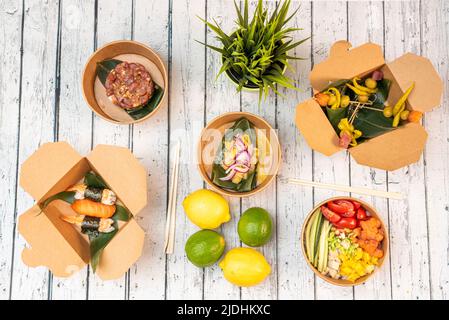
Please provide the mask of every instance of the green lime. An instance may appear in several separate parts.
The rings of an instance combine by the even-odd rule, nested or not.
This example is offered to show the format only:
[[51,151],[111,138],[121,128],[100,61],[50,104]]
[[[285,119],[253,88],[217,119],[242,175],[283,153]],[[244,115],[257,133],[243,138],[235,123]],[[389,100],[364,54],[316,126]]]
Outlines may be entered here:
[[243,213],[238,223],[238,233],[241,241],[249,246],[256,247],[261,246],[265,244],[270,240],[272,231],[272,220],[270,215],[264,208],[255,207],[247,210]]
[[212,265],[220,258],[224,251],[225,247],[225,240],[223,236],[216,232],[211,230],[201,230],[191,235],[187,241],[185,246],[185,250],[187,257],[192,263],[198,267],[207,267]]

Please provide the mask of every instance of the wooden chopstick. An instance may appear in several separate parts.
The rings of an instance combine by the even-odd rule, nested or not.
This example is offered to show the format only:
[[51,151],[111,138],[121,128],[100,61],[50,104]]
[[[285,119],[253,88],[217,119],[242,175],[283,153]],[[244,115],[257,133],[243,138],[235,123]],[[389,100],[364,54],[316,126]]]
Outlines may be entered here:
[[394,192],[390,192],[360,187],[355,187],[342,185],[323,183],[311,181],[289,178],[288,183],[319,188],[332,190],[337,191],[347,192],[359,194],[372,196],[381,197],[392,199],[401,200],[405,198],[402,193]]
[[174,187],[172,207],[172,213],[171,224],[169,241],[168,252],[169,254],[173,254],[174,250],[175,237],[176,217],[177,192],[178,186],[179,171],[180,153],[181,146],[178,142],[178,146],[176,158],[176,167],[175,176]]
[[180,142],[178,142],[175,153],[174,165],[173,165],[169,196],[169,201],[167,213],[167,218],[165,232],[165,239],[164,250],[166,254],[172,254],[174,251],[174,241],[176,221],[176,208],[177,196],[178,174],[179,170],[180,148]]

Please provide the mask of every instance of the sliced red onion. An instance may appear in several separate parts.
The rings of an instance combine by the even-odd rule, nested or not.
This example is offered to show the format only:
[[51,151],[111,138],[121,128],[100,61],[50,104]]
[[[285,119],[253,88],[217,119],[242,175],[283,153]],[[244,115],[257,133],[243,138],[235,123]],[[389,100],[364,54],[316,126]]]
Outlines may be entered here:
[[235,144],[237,148],[238,151],[241,151],[246,150],[246,147],[244,143],[241,139],[240,136],[236,136],[235,140]]
[[246,173],[248,172],[250,168],[248,166],[241,164],[235,164],[229,168],[233,168],[231,169],[240,173]]
[[226,159],[223,159],[223,164],[228,167],[233,166],[231,165],[235,164],[235,158],[228,159],[224,158]]
[[249,154],[248,151],[244,150],[246,151],[241,151],[236,157],[235,161],[237,162],[235,163],[241,163],[247,165],[249,164],[250,160],[251,159]]
[[232,170],[230,170],[228,174],[227,175],[227,176],[220,178],[219,179],[219,180],[224,181],[228,181],[232,179],[236,173],[236,171]]

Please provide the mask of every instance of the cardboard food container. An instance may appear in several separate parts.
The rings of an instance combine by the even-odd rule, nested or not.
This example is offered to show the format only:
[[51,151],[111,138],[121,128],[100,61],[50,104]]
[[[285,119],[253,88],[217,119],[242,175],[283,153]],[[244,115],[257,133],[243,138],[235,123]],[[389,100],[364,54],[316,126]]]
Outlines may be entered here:
[[[110,189],[114,192],[131,214],[135,217],[147,204],[147,193],[146,172],[144,168],[128,149],[120,147],[104,145],[97,145],[86,157],[82,157],[67,142],[45,143],[21,165],[20,186],[36,200],[36,204],[19,217],[18,230],[25,239],[29,246],[22,251],[22,259],[25,264],[31,267],[44,266],[48,268],[58,277],[69,277],[87,265],[90,260],[90,250],[88,237],[82,234],[72,225],[64,221],[59,217],[63,214],[74,214],[69,204],[61,200],[53,201],[42,211],[40,205],[49,197],[67,189],[81,180],[87,172],[93,171],[104,179]],[[132,216],[129,221],[120,225],[117,233],[107,245],[102,253],[96,273],[103,280],[115,279],[121,277],[140,256],[142,251],[144,240],[144,232]]]
[[[348,41],[338,41],[331,47],[329,57],[315,66],[308,77],[315,92],[323,91],[333,80],[350,79],[357,76],[362,78],[377,70],[381,70],[384,74],[384,78],[391,80],[391,85],[388,98],[389,105],[393,106],[414,81],[416,85],[407,100],[407,109],[419,111],[424,113],[430,111],[441,103],[443,88],[443,83],[429,59],[408,52],[390,63],[385,63],[381,47],[377,44],[367,43],[353,49]],[[420,123],[408,123],[394,130],[363,142],[356,146],[348,149],[352,156],[359,164],[386,170],[395,170],[418,161],[423,151],[428,134]],[[311,148],[329,157],[343,149],[339,147],[339,138],[322,108],[315,100],[311,98],[299,104],[296,109],[296,124]]]
[[[356,198],[350,197],[335,197],[326,200],[320,203],[316,206],[311,211],[306,218],[301,231],[301,247],[304,258],[309,266],[313,271],[316,275],[325,281],[334,285],[346,287],[356,286],[364,283],[376,273],[382,266],[388,253],[389,244],[388,240],[389,238],[387,230],[382,220],[374,207],[367,203]],[[382,249],[384,253],[383,257],[378,260],[378,264],[372,273],[366,275],[357,279],[354,283],[348,280],[340,279],[335,279],[322,274],[313,266],[307,257],[305,245],[305,238],[306,228],[314,212],[323,205],[329,202],[335,200],[351,200],[359,202],[366,210],[373,217],[377,218],[381,223],[381,229],[384,234],[384,238],[382,241]]]
[[[146,120],[152,116],[167,102],[168,92],[168,74],[165,66],[162,60],[154,50],[147,46],[136,41],[126,40],[119,40],[107,44],[95,51],[88,60],[84,69],[82,79],[82,91],[84,99],[92,110],[100,117],[110,122],[117,124],[134,124]],[[97,101],[94,89],[95,81],[97,77],[97,63],[107,59],[109,59],[126,54],[133,54],[141,56],[152,62],[160,73],[162,77],[161,87],[163,84],[163,95],[159,103],[155,109],[147,115],[137,120],[121,121],[114,119],[104,112]]]
[[[204,180],[212,190],[221,194],[232,197],[249,197],[265,189],[275,179],[281,163],[281,150],[279,141],[276,133],[269,123],[259,116],[246,112],[228,112],[217,117],[208,123],[201,133],[200,139],[197,146],[198,168],[201,175]],[[231,127],[234,123],[242,117],[244,117],[252,123],[257,130],[261,130],[266,138],[267,146],[271,151],[270,158],[266,167],[267,175],[264,181],[259,184],[255,189],[245,192],[238,192],[225,189],[215,185],[211,179],[211,174],[213,165],[218,149],[222,142],[222,138],[226,130]]]

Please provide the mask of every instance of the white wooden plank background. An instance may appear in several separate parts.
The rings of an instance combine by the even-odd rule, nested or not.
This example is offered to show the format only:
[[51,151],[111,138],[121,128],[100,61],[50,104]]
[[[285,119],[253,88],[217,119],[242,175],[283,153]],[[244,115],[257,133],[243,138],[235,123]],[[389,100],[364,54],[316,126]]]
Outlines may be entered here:
[[[449,299],[449,97],[448,93],[449,67],[449,0],[372,1],[293,1],[292,6],[302,6],[291,25],[305,29],[296,33],[297,38],[311,37],[310,41],[295,50],[294,54],[307,60],[292,63],[297,71],[291,75],[303,92],[284,91],[286,99],[271,97],[259,107],[256,94],[235,92],[233,85],[224,77],[214,80],[221,64],[219,56],[193,40],[218,44],[213,34],[195,16],[216,18],[225,29],[231,31],[235,17],[233,1],[227,0],[66,0],[52,1],[30,0],[5,0],[0,3],[0,215],[0,299],[324,299]],[[84,155],[99,142],[129,147],[147,168],[149,204],[138,219],[146,234],[144,254],[120,280],[103,282],[87,268],[70,279],[56,279],[44,268],[29,269],[19,259],[25,242],[16,229],[16,217],[34,202],[18,185],[19,165],[44,142],[66,140]],[[423,158],[417,163],[392,173],[360,166],[344,152],[329,159],[310,149],[294,125],[295,105],[312,95],[307,76],[312,66],[326,58],[330,45],[338,39],[349,39],[355,46],[370,40],[383,45],[387,62],[407,51],[428,56],[446,83],[442,107],[424,116],[423,123],[430,133]],[[188,236],[197,230],[182,213],[181,199],[190,192],[205,185],[196,170],[196,144],[201,128],[209,121],[223,112],[238,110],[250,111],[261,115],[276,128],[282,145],[283,163],[277,181],[261,194],[245,200],[230,199],[233,220],[221,228],[229,248],[241,245],[236,233],[237,217],[250,206],[263,206],[272,213],[276,231],[271,242],[261,249],[271,264],[273,272],[259,287],[240,289],[224,281],[219,266],[200,270],[189,263],[184,254],[184,244]],[[302,222],[314,204],[336,193],[291,186],[283,182],[287,176],[398,191],[407,194],[407,200],[402,202],[362,197],[378,208],[390,231],[391,252],[382,270],[365,284],[354,289],[333,287],[314,276],[307,266],[300,251],[299,240]],[[116,126],[103,121],[89,110],[81,95],[80,80],[85,61],[96,47],[116,39],[135,39],[157,49],[168,68],[170,77],[170,98],[167,106],[146,122],[131,126]],[[174,144],[182,140],[182,158],[175,254],[167,258],[162,252],[168,180]],[[268,6],[273,7],[275,1],[265,1]]]

